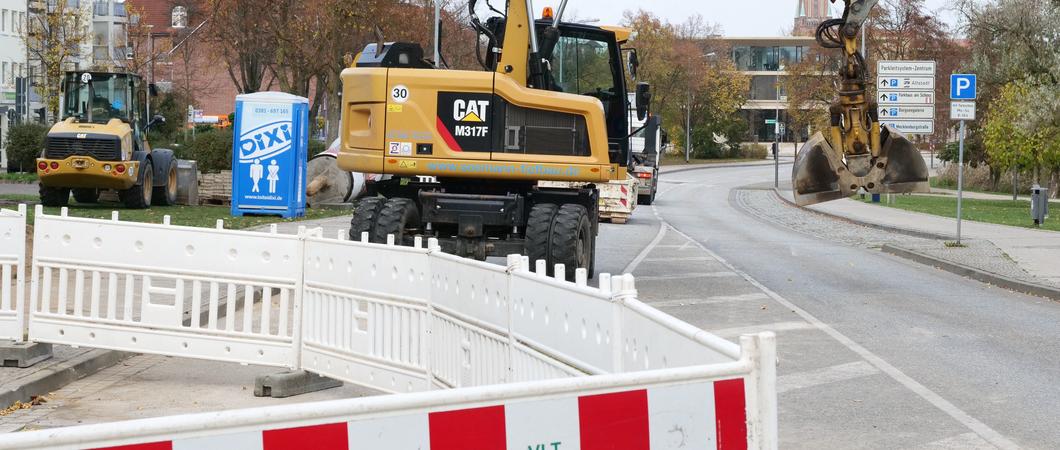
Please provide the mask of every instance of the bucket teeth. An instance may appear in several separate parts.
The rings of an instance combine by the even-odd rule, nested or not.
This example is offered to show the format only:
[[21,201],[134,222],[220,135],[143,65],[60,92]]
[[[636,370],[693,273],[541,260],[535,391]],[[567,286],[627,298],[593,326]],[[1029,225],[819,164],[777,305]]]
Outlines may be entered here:
[[878,157],[872,159],[869,171],[862,176],[855,176],[826,140],[821,133],[817,133],[806,142],[800,150],[793,167],[792,180],[796,204],[801,207],[851,196],[861,187],[870,193],[896,193],[929,192],[928,171],[922,156],[905,136],[886,127],[881,136],[882,148]]

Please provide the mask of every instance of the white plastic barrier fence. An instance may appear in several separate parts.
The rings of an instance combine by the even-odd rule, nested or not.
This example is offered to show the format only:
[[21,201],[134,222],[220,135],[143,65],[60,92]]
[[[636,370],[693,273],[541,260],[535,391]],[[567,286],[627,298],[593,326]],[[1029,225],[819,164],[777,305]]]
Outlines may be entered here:
[[24,204],[19,206],[17,211],[0,209],[0,340],[13,340],[20,343],[23,339],[25,330],[24,323],[24,289],[26,272],[25,268],[26,208]]
[[[324,238],[318,230],[300,230],[297,236],[266,233],[185,227],[123,222],[71,217],[46,215],[36,209],[29,336],[38,341],[302,369],[393,394],[454,388],[451,393],[345,403],[341,422],[359,423],[375,415],[407,415],[428,421],[429,448],[451,448],[437,443],[432,411],[497,406],[502,410],[499,421],[505,442],[521,450],[523,421],[543,440],[535,445],[553,445],[547,430],[569,430],[558,437],[592,449],[596,431],[586,431],[587,420],[619,410],[641,417],[650,431],[684,426],[674,421],[695,419],[701,425],[683,430],[709,437],[694,444],[728,447],[737,434],[758,448],[775,448],[776,429],[775,352],[772,335],[742,338],[740,346],[705,332],[637,301],[633,277],[600,275],[600,288],[590,287],[581,268],[574,282],[546,276],[542,260],[532,269],[524,256],[511,255],[505,267],[444,254],[435,240],[410,247],[366,243]],[[313,406],[297,414],[271,415],[242,424],[227,422],[251,442],[259,442],[274,429],[329,423]],[[214,427],[148,425],[144,440],[170,433],[173,446]],[[593,403],[586,391],[640,392],[647,405]],[[742,429],[720,423],[719,414],[733,417],[738,410]],[[658,431],[646,435],[651,448],[666,448]],[[678,402],[654,409],[652,398]],[[404,448],[392,440],[374,448]],[[689,391],[669,390],[677,384],[690,384]],[[715,395],[688,402],[689,394]]]
[[399,449],[461,450],[668,449],[776,449],[776,425],[765,417],[767,405],[753,405],[754,397],[747,397],[747,381],[772,374],[761,363],[775,359],[773,334],[741,337],[741,357],[735,361],[681,368],[497,385],[169,417],[16,433],[2,436],[0,449],[74,448],[199,449]]
[[276,366],[297,366],[296,341],[300,314],[302,242],[299,236],[174,226],[167,224],[148,224],[117,221],[117,212],[112,221],[67,217],[65,207],[61,216],[45,215],[38,206],[35,217],[30,338],[35,341]]

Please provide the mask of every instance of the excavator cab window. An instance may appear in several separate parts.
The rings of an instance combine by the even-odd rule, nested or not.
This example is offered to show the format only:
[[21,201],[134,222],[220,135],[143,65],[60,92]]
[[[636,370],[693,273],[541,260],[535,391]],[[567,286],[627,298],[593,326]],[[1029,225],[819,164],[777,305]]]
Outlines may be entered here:
[[87,122],[105,124],[111,119],[130,120],[134,105],[130,105],[132,97],[127,75],[103,73],[81,73],[71,72],[66,75],[65,86],[65,105],[63,117],[75,117],[80,122]]
[[[628,121],[626,111],[627,96],[621,54],[615,41],[613,33],[596,27],[583,26],[575,24],[561,24],[559,28],[560,36],[549,60],[549,85],[554,90],[569,93],[590,96],[600,100],[604,109],[608,135],[610,152],[616,156],[628,153]],[[539,29],[548,24],[538,21]]]

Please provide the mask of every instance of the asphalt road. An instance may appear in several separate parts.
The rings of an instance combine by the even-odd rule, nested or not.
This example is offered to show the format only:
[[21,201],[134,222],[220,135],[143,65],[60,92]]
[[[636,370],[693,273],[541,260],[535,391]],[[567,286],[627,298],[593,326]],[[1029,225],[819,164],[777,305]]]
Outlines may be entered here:
[[[846,239],[828,239],[828,221],[800,219],[801,210],[784,210],[789,224],[746,213],[735,188],[772,180],[773,167],[710,168],[665,175],[656,205],[640,207],[627,225],[603,225],[598,243],[597,270],[611,273],[634,272],[641,299],[692,324],[734,340],[742,333],[770,330],[778,332],[781,448],[1056,448],[1060,443],[1060,428],[1055,426],[1060,410],[1060,358],[1054,336],[1060,334],[1060,304],[999,289],[884,254]],[[54,426],[269,404],[278,400],[252,398],[253,375],[276,370],[153,356],[142,356],[61,390],[49,404],[0,418],[0,429],[22,422],[29,428]],[[283,400],[302,401],[363,395],[363,391],[346,387]],[[813,234],[798,231],[808,226],[826,227]]]

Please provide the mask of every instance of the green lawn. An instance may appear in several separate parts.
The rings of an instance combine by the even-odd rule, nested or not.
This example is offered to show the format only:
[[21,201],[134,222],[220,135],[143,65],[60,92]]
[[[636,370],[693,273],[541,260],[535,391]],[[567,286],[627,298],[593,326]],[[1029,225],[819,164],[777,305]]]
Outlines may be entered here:
[[[252,216],[234,217],[230,215],[230,206],[177,206],[163,207],[155,206],[149,209],[136,210],[132,209],[124,209],[117,203],[104,203],[96,205],[80,205],[75,202],[70,203],[68,215],[78,217],[109,219],[113,210],[119,211],[119,218],[123,221],[153,223],[162,223],[164,214],[171,216],[171,224],[176,225],[199,227],[215,227],[217,219],[224,219],[225,229],[241,229],[279,222],[288,222],[341,216],[351,214],[351,210],[333,209],[307,208],[305,217],[294,219],[286,219],[276,216]],[[37,196],[0,195],[0,206],[14,210],[16,202],[38,201]],[[44,208],[45,213],[56,215],[60,213],[60,208]],[[29,223],[33,224],[32,207],[31,207]]]
[[[1029,201],[993,200],[969,199],[965,198],[962,203],[963,219],[1005,225],[1033,228],[1033,223],[1030,217],[1030,210]],[[913,195],[896,195],[894,204],[886,204],[884,198],[879,205],[947,217],[956,217],[956,197],[923,196]],[[1060,214],[1054,211],[1041,228],[1060,232]],[[871,203],[871,197],[866,196],[864,202]],[[860,200],[860,196],[853,196],[855,200]]]
[[[939,188],[953,190],[957,189],[955,182],[945,182],[936,177],[931,177],[929,180],[930,186],[934,188]],[[992,194],[1012,196],[1011,190],[1008,191],[1001,190],[997,191],[978,189],[974,187],[965,186],[963,190],[968,191]],[[1029,192],[1020,191],[1018,195],[1029,195]],[[1007,187],[1011,189],[1011,184]],[[1005,186],[1003,182],[1001,186]]]
[[37,174],[32,172],[28,173],[22,173],[15,172],[11,173],[0,173],[0,180],[7,181],[19,182],[28,183],[36,182],[38,178]]

